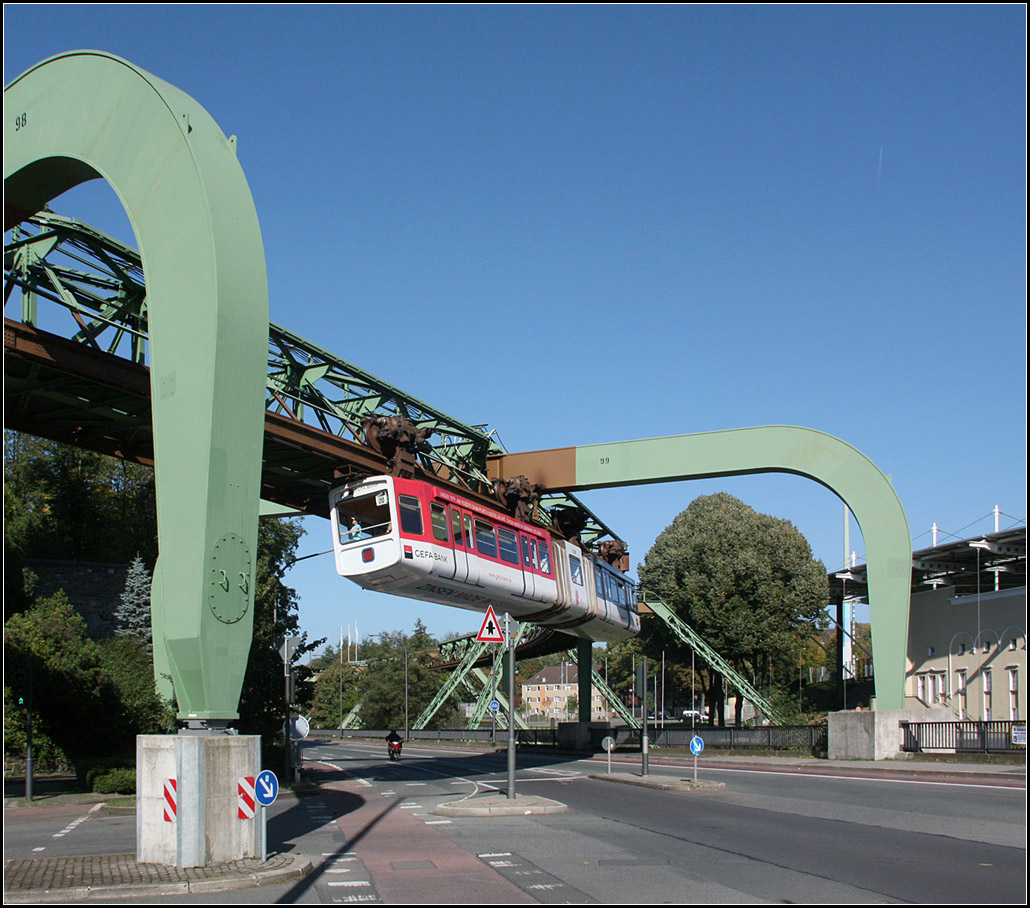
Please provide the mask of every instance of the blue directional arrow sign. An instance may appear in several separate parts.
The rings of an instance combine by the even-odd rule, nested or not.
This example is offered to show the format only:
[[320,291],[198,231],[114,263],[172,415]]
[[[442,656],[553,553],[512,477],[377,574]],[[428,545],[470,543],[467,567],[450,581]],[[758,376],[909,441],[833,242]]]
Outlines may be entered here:
[[274,802],[277,796],[279,788],[279,784],[275,773],[270,770],[263,770],[257,777],[255,781],[255,795],[258,802],[264,806],[269,806]]
[[704,748],[704,743],[702,738],[698,736],[694,736],[690,742],[690,748],[692,753],[696,756],[700,754]]

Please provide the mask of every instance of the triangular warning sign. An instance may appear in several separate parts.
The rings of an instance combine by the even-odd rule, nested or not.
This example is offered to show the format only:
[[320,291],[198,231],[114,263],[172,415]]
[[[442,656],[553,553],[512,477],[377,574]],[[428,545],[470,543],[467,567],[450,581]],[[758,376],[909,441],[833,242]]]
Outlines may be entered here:
[[489,606],[481,628],[476,638],[477,642],[496,643],[504,643],[505,639],[499,623],[492,607],[493,606]]

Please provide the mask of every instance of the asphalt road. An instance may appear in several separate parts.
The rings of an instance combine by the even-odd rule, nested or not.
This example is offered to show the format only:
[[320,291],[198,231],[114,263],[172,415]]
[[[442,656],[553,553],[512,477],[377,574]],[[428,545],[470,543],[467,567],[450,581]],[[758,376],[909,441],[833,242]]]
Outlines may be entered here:
[[[388,763],[384,745],[346,742],[305,747],[308,774],[321,788],[300,798],[283,798],[270,810],[269,848],[310,855],[317,871],[301,883],[219,894],[219,902],[328,902],[356,900],[343,883],[363,872],[375,885],[363,901],[397,902],[401,877],[421,903],[485,901],[464,888],[460,877],[444,879],[426,869],[458,854],[471,859],[510,893],[506,901],[586,903],[691,902],[814,902],[1025,903],[1026,891],[1026,789],[984,779],[955,779],[928,773],[870,773],[867,779],[859,769],[829,769],[820,760],[796,769],[782,764],[723,766],[702,758],[699,778],[725,782],[725,791],[678,793],[618,784],[588,777],[606,771],[606,761],[520,753],[517,792],[561,800],[570,810],[559,815],[445,819],[432,811],[438,804],[506,788],[506,755],[452,748],[406,746],[402,762]],[[135,819],[93,813],[80,806],[63,815],[5,824],[5,858],[52,854],[119,853],[134,850]],[[410,866],[376,867],[376,855],[386,846],[410,850]],[[665,767],[661,756],[651,755],[651,775],[691,778],[691,763]],[[612,771],[639,772],[639,759],[614,760]],[[183,900],[135,898],[133,902]]]

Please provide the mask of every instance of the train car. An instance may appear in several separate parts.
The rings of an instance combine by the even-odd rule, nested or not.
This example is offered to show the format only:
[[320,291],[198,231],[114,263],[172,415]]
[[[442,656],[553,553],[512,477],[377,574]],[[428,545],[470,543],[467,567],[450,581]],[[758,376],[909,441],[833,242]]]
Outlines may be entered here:
[[548,626],[586,639],[615,642],[639,633],[640,623],[633,586],[626,576],[604,561],[546,530],[465,498],[460,493],[419,480],[377,476],[345,484],[329,493],[336,571],[366,589],[483,612],[492,605],[496,612],[507,611],[518,620]]

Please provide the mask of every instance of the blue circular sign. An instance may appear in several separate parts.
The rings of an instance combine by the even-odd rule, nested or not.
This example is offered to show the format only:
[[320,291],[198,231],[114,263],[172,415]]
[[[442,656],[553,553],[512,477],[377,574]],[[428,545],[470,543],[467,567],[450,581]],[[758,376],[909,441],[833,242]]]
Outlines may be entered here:
[[263,806],[269,806],[274,802],[277,796],[279,788],[278,780],[274,772],[270,770],[263,770],[257,777],[255,781],[255,795],[258,802]]
[[491,711],[497,712],[500,706],[499,701],[495,699],[491,701],[489,707]]
[[696,756],[702,752],[704,748],[704,743],[702,738],[698,736],[694,736],[690,742],[690,748],[692,753]]

